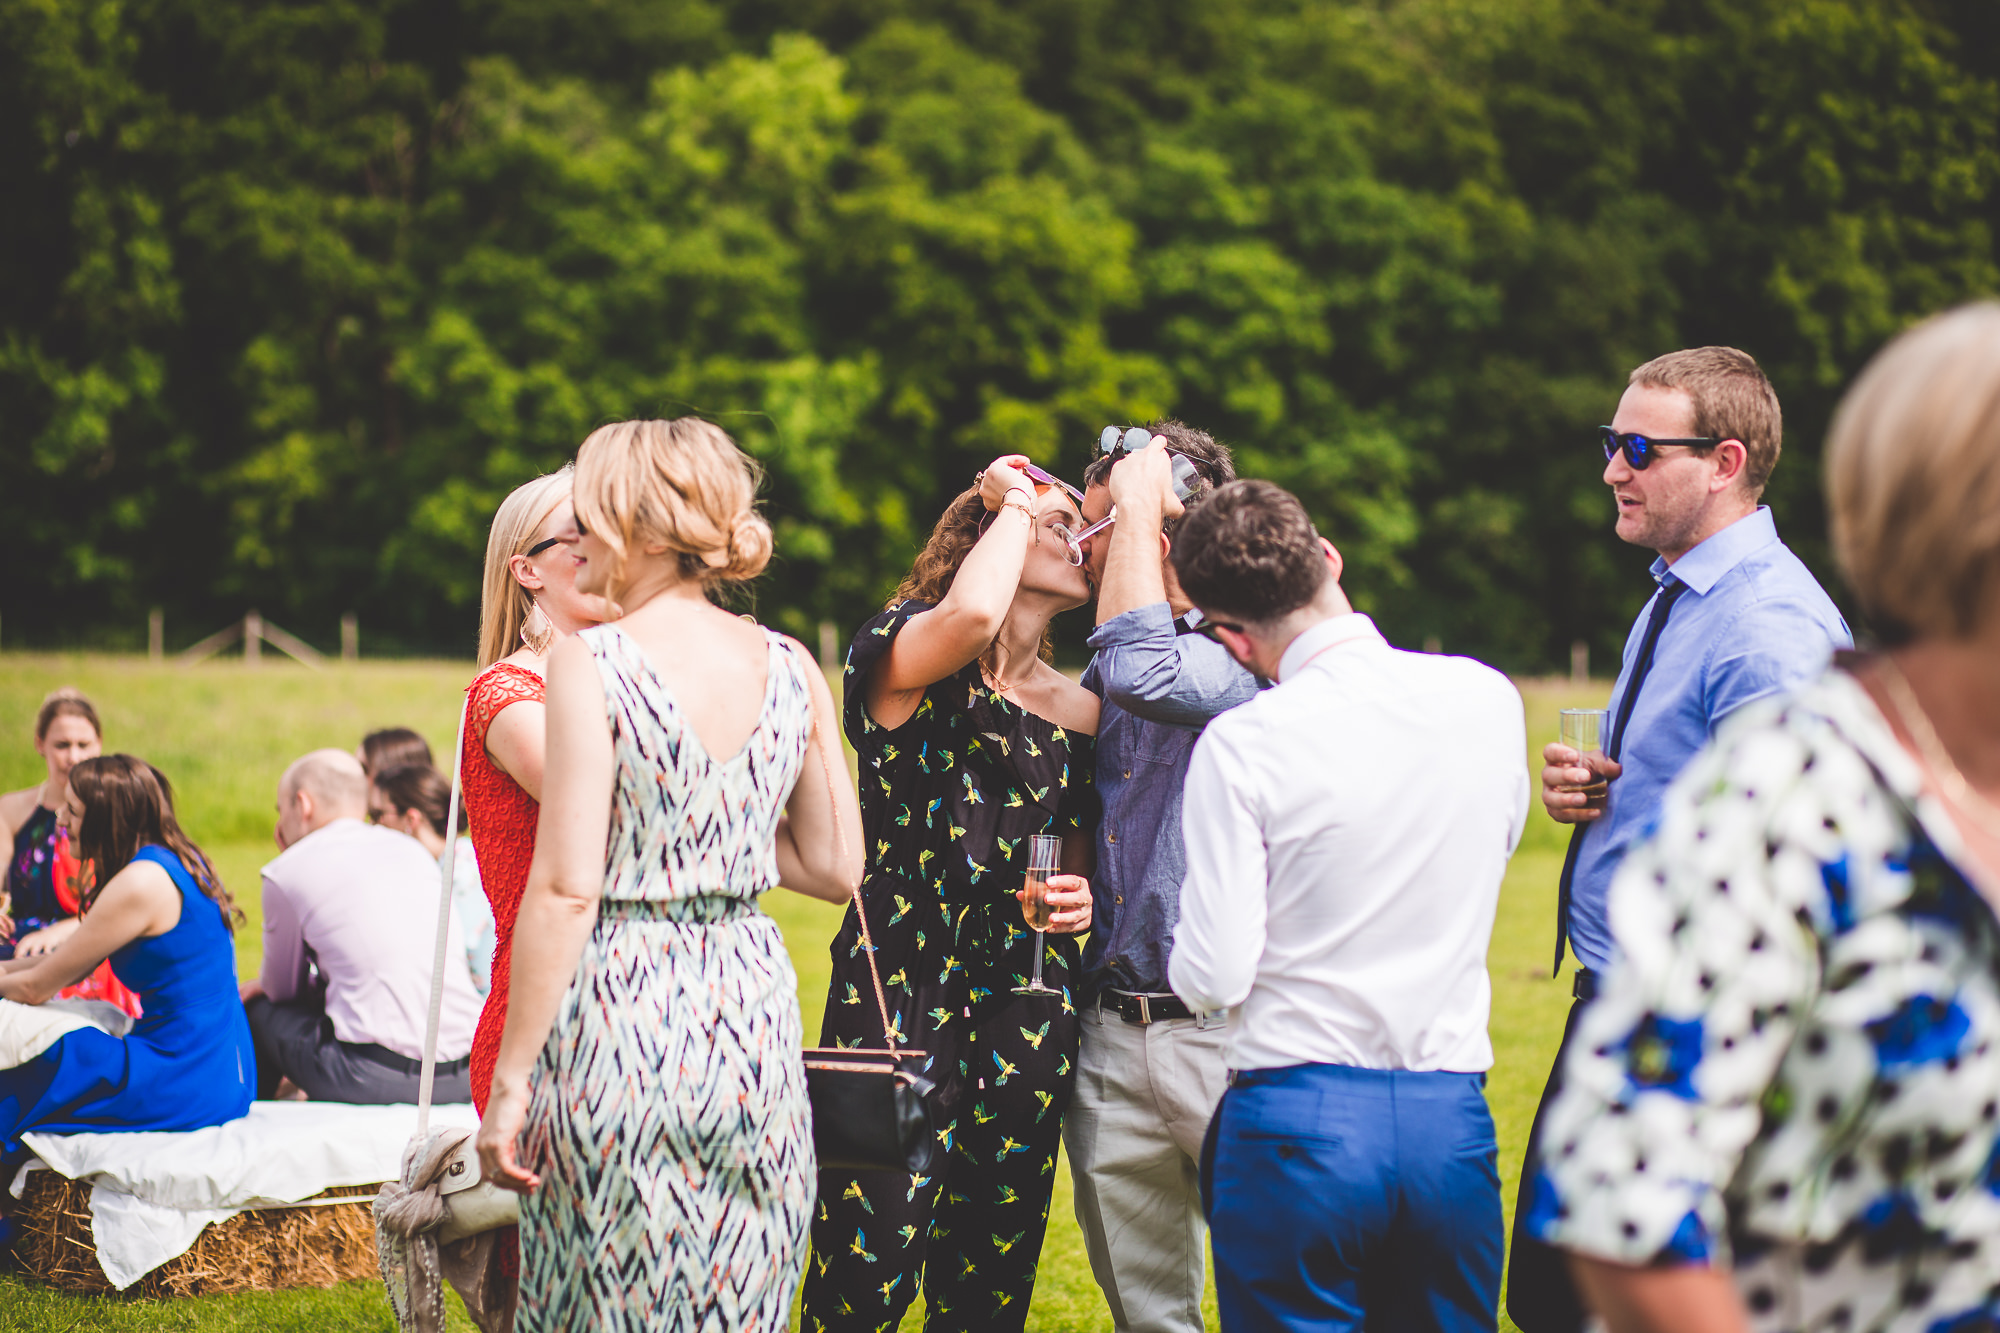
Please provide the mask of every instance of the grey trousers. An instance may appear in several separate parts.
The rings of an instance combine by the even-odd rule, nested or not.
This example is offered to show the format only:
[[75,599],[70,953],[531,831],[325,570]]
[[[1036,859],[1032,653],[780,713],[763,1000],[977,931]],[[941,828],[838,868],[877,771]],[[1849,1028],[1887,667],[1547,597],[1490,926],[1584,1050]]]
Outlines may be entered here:
[[1078,1078],[1062,1132],[1074,1179],[1074,1204],[1094,1275],[1109,1305],[1118,1333],[1201,1333],[1206,1231],[1200,1197],[1198,1166],[1203,1137],[1225,1087],[1224,1026],[1219,1018],[1203,1028],[1190,1018],[1137,1025],[1093,1006],[1082,1013]]
[[[297,1001],[278,1003],[259,995],[245,1005],[257,1059],[257,1097],[267,1099],[274,1095],[280,1077],[289,1077],[311,1100],[367,1104],[416,1103],[422,1063],[373,1044],[349,1044],[334,1038],[331,1020],[313,1003]],[[470,1102],[469,1057],[435,1065],[433,1099],[438,1104]]]

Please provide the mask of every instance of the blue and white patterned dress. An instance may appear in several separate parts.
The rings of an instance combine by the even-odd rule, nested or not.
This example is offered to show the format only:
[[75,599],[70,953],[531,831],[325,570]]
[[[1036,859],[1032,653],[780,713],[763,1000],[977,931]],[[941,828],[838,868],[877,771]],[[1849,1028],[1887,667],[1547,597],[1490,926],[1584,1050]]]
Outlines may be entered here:
[[1960,836],[1858,681],[1838,668],[1791,698],[1744,709],[1670,787],[1657,834],[1623,863],[1611,893],[1611,927],[1621,951],[1569,1047],[1563,1092],[1545,1111],[1543,1173],[1531,1183],[1527,1224],[1546,1243],[1624,1265],[1698,1263],[1730,1268],[1755,1333],[1961,1333],[2000,1324],[2000,920],[1967,875]]
[[709,755],[634,641],[612,624],[583,631],[605,689],[616,758],[616,782],[600,914],[535,1069],[523,1158],[543,1183],[521,1203],[521,1330],[700,1330],[783,1329],[802,1269],[815,1181],[795,976],[777,925],[758,910],[757,897],[778,882],[773,840],[776,822],[800,772],[812,729],[812,698],[798,658],[771,633],[767,685],[759,724],[739,753],[723,762]]

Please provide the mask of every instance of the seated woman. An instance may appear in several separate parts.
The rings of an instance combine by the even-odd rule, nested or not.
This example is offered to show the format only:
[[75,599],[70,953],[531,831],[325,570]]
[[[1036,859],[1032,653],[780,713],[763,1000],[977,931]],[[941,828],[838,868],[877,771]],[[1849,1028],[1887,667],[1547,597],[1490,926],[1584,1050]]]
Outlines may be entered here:
[[[78,927],[78,882],[83,871],[58,815],[69,771],[78,762],[102,753],[100,720],[89,700],[75,688],[65,687],[48,694],[36,715],[35,746],[45,763],[45,778],[40,785],[0,796],[0,834],[12,841],[12,859],[0,872],[0,886],[5,892],[0,908],[0,959],[33,957],[51,952]],[[136,996],[119,981],[108,963],[63,992],[61,998],[101,999],[136,1017],[141,1013]]]
[[121,754],[83,760],[70,770],[62,817],[84,860],[95,867],[94,882],[83,892],[81,925],[48,954],[0,963],[0,999],[39,1006],[110,958],[119,975],[140,994],[145,1014],[123,1039],[96,1028],[73,1029],[27,1061],[0,1071],[0,1148],[12,1151],[26,1130],[58,1133],[198,1129],[241,1118],[252,1103],[255,1057],[236,982],[232,929],[241,916],[208,860],[176,823],[168,781],[145,761]]

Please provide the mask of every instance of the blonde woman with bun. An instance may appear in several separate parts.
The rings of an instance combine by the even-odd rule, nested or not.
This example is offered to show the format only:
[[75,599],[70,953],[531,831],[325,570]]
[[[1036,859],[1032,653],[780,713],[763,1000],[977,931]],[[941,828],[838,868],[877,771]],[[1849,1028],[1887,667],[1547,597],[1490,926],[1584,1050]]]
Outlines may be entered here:
[[492,906],[495,930],[491,984],[475,1035],[469,1071],[475,1104],[483,1111],[507,1009],[508,962],[515,919],[533,853],[544,765],[545,671],[550,652],[559,641],[607,618],[604,598],[578,590],[571,502],[572,466],[517,487],[498,507],[490,532],[483,579],[478,675],[470,685],[462,763],[463,802],[486,896]]
[[778,927],[758,909],[758,896],[777,885],[840,903],[860,880],[859,806],[846,779],[826,683],[800,644],[711,604],[710,591],[760,574],[771,553],[770,529],[754,509],[755,467],[717,426],[686,418],[606,425],[580,446],[575,487],[577,587],[623,607],[622,618],[558,643],[549,663],[547,768],[535,855],[520,913],[507,1021],[478,1145],[488,1179],[523,1192],[519,1327],[523,1333],[561,1329],[784,1329],[802,1268],[816,1186],[795,979]]

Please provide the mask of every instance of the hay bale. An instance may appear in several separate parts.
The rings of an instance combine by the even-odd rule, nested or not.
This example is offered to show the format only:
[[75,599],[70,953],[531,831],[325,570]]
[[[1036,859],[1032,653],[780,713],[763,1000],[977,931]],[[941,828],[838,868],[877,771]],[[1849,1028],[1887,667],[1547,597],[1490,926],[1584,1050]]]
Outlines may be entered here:
[[[126,1292],[156,1298],[332,1286],[344,1281],[379,1276],[370,1203],[361,1202],[326,1206],[254,1210],[206,1227],[189,1251],[150,1272]],[[103,1293],[113,1290],[98,1262],[91,1225],[90,1186],[42,1169],[29,1175],[15,1218],[22,1231],[15,1252],[25,1273],[66,1293]],[[373,1196],[380,1187],[373,1185],[330,1189],[314,1198]]]

